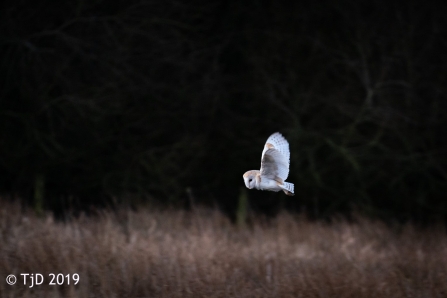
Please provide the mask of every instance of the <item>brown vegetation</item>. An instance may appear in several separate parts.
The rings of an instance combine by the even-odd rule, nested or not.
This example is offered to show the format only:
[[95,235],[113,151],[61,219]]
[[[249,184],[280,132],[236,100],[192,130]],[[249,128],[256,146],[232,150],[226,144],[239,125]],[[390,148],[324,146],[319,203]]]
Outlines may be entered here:
[[[149,210],[108,212],[94,218],[84,216],[64,222],[55,221],[51,216],[40,218],[22,211],[19,206],[3,203],[0,212],[0,297],[376,297],[445,297],[447,293],[447,238],[442,228],[418,229],[411,225],[388,227],[381,223],[362,219],[353,224],[342,220],[334,220],[331,224],[311,221],[284,212],[272,220],[255,219],[245,227],[237,227],[218,211],[200,209],[192,212],[180,211],[153,211]],[[27,288],[20,278],[15,286],[8,286],[5,281],[7,274],[43,273],[48,284],[48,273],[79,273],[80,281],[77,285],[52,286],[44,285]]]

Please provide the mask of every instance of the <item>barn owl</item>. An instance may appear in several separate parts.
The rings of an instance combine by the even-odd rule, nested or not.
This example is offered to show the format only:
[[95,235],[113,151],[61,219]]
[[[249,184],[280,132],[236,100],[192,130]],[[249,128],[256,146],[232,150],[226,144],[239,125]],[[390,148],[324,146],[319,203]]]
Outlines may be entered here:
[[270,136],[267,140],[262,153],[260,170],[251,170],[246,172],[243,177],[246,187],[250,189],[254,188],[262,190],[266,190],[278,192],[279,191],[284,191],[286,195],[293,196],[294,194],[294,184],[284,181],[288,178],[289,170],[290,156],[289,145],[287,141],[280,133],[276,132]]

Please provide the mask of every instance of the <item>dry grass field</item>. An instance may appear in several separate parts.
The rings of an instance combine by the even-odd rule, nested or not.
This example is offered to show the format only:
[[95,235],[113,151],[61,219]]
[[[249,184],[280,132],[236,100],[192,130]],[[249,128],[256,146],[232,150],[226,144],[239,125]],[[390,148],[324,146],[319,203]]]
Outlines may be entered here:
[[[224,216],[217,211],[200,209],[193,212],[144,210],[138,211],[103,212],[99,217],[80,217],[64,223],[53,220],[51,216],[40,218],[20,210],[19,206],[2,202],[0,209],[0,297],[376,297],[447,297],[447,239],[445,231],[441,227],[421,230],[411,225],[390,228],[378,222],[359,220],[355,223],[337,220],[330,224],[309,221],[284,212],[272,220],[253,219],[245,228],[236,227]],[[49,273],[79,274],[80,278],[78,285],[49,285]],[[41,273],[45,278],[43,285],[31,287],[24,285],[19,273]],[[19,277],[15,285],[9,286],[5,280],[10,273]]]

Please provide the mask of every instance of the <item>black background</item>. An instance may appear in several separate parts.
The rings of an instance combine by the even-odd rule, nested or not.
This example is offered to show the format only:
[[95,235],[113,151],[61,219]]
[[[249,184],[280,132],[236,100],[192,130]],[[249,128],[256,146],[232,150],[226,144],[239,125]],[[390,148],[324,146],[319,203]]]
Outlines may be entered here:
[[291,171],[288,181],[295,183],[296,197],[290,198],[280,193],[248,191],[251,210],[271,214],[283,209],[302,211],[319,218],[356,211],[370,216],[394,220],[442,220],[447,216],[446,121],[447,37],[444,8],[412,1],[393,3],[378,1],[312,1],[293,4],[279,1],[9,1],[2,4],[0,20],[0,174],[0,192],[13,199],[21,199],[32,207],[37,192],[44,197],[44,208],[58,212],[124,203],[136,206],[153,203],[184,208],[193,202],[217,206],[232,215],[243,187],[242,173],[259,168],[262,146],[271,133],[279,131],[289,140],[291,148]]

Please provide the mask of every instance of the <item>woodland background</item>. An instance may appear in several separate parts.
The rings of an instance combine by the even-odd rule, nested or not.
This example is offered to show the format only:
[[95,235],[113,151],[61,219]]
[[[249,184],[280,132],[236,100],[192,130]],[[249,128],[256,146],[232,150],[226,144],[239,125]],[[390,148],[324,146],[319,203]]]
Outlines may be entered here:
[[[385,4],[381,1],[309,1],[292,4],[280,1],[81,1],[7,1],[0,7],[0,192],[11,200],[19,200],[38,211],[51,210],[60,215],[67,210],[90,210],[98,207],[125,204],[135,208],[147,204],[188,208],[193,204],[216,206],[233,217],[240,201],[247,197],[251,211],[272,214],[284,209],[304,212],[315,218],[327,218],[337,214],[349,215],[352,211],[387,220],[437,221],[447,219],[447,101],[447,34],[444,8],[416,1]],[[262,146],[269,135],[277,131],[283,133],[291,145],[291,169],[289,181],[295,183],[296,196],[292,198],[276,193],[243,190],[242,174],[247,170],[259,168]]]

